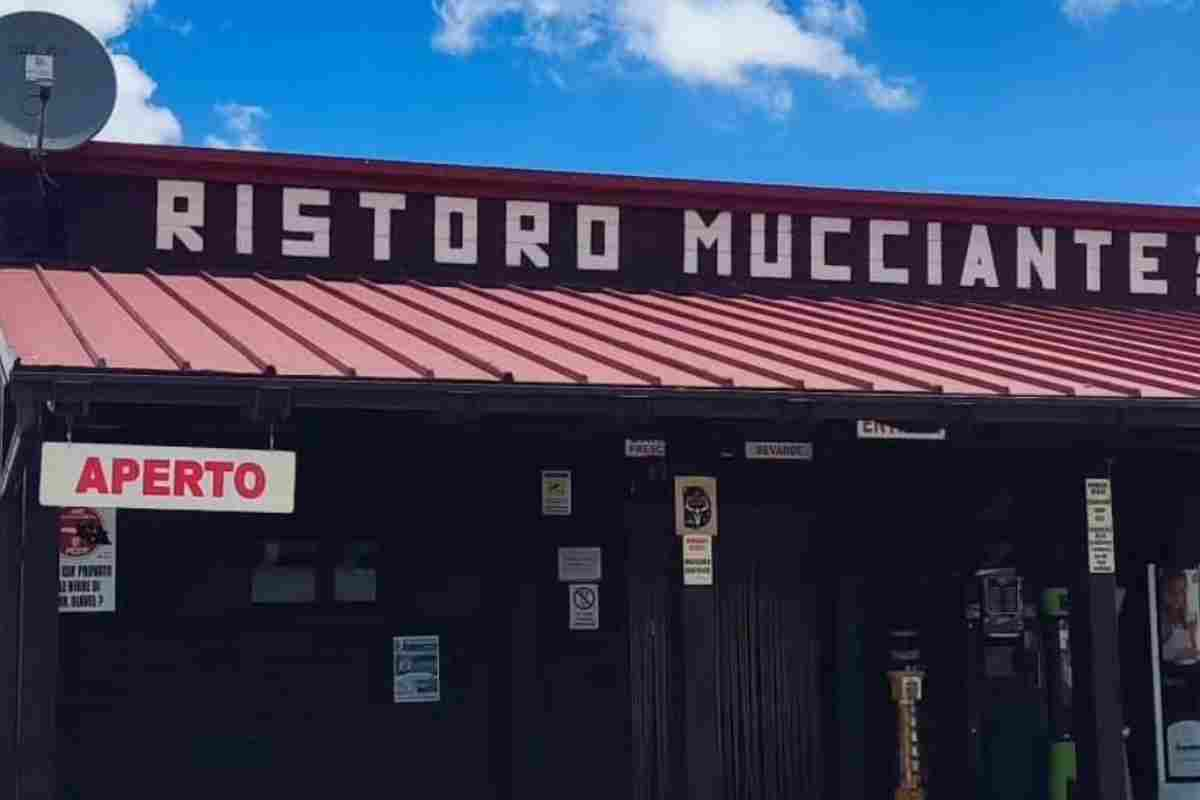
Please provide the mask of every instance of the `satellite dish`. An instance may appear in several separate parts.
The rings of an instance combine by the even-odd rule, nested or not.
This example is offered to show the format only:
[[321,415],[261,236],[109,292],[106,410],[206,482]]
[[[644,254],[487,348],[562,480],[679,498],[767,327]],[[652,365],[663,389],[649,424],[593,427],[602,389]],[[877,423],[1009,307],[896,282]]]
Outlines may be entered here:
[[110,57],[101,42],[79,24],[59,15],[42,12],[16,12],[0,17],[0,144],[29,151],[38,159],[48,151],[71,150],[92,139],[103,127],[111,116],[116,100],[116,76]]

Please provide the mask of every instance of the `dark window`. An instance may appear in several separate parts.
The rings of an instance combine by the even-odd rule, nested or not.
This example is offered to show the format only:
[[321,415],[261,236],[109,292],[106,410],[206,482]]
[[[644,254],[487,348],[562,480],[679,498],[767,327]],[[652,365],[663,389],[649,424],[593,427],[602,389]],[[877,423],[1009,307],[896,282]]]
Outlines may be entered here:
[[315,603],[317,598],[319,553],[317,541],[308,540],[267,540],[262,543],[261,558],[253,573],[252,588],[252,603],[259,604]]

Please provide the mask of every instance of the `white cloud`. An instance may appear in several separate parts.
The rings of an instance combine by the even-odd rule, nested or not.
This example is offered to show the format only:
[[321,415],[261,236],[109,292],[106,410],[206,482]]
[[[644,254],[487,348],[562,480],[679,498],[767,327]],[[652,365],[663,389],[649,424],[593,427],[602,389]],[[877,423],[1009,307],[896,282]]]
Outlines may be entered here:
[[90,31],[101,40],[106,42],[125,33],[142,13],[154,7],[156,0],[0,0],[0,14],[34,10],[56,13],[71,19]]
[[183,138],[182,126],[176,115],[167,108],[154,104],[151,99],[157,87],[156,82],[140,68],[136,61],[126,54],[114,54],[113,60],[117,78],[117,99],[112,117],[96,138],[101,140],[145,144],[179,144]]
[[214,109],[222,118],[223,135],[210,135],[205,138],[205,146],[214,148],[259,151],[265,149],[262,125],[269,117],[268,112],[260,106],[242,104],[230,102],[216,105]]
[[141,15],[153,8],[156,0],[0,0],[0,15],[20,11],[36,10],[56,13],[74,20],[106,43],[112,55],[117,79],[117,100],[112,117],[97,138],[112,141],[158,144],[179,144],[183,139],[182,126],[172,111],[151,101],[157,84],[126,51],[122,44],[111,41],[128,31]]
[[1061,0],[1061,8],[1063,12],[1071,21],[1081,24],[1087,24],[1096,22],[1113,14],[1124,7],[1173,6],[1185,8],[1191,6],[1191,0]]
[[658,68],[681,82],[739,91],[763,103],[773,115],[787,114],[793,104],[789,78],[806,76],[853,84],[878,108],[896,110],[914,107],[918,101],[909,83],[884,78],[875,66],[861,63],[847,48],[843,40],[866,32],[866,14],[858,0],[808,0],[799,15],[791,13],[781,0],[435,0],[434,9],[441,23],[432,41],[436,48],[457,55],[467,55],[482,45],[487,31],[503,20],[519,22],[521,30],[511,41],[549,55],[560,55],[602,46]]

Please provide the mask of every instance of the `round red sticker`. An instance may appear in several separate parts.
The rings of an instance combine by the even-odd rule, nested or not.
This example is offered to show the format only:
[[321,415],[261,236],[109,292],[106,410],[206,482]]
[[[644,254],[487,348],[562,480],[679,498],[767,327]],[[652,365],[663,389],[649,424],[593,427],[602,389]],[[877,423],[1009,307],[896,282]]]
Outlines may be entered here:
[[59,549],[61,555],[70,558],[84,557],[94,552],[98,546],[111,543],[100,516],[95,510],[88,508],[66,508],[59,515]]

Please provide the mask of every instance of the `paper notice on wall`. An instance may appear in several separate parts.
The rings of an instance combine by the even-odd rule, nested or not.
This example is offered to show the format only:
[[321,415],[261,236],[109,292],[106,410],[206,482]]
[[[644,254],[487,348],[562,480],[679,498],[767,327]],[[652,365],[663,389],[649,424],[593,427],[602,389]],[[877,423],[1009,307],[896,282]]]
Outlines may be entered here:
[[58,517],[59,566],[59,582],[58,605],[60,613],[115,612],[116,578],[116,509],[63,508]]
[[675,503],[676,534],[680,536],[693,535],[717,536],[718,532],[718,514],[717,481],[714,477],[691,476],[676,476],[675,481]]
[[570,516],[572,512],[572,473],[568,470],[543,470],[541,474],[542,488],[542,516]]
[[393,703],[417,703],[436,702],[440,700],[440,642],[438,636],[393,636]]
[[1115,549],[1115,525],[1112,502],[1112,491],[1111,482],[1107,479],[1086,479],[1085,484],[1085,501],[1088,543],[1089,572],[1093,574],[1112,574],[1116,572]]
[[580,582],[599,581],[602,577],[602,552],[600,547],[559,547],[558,552],[558,576],[560,581],[569,582]]
[[568,586],[569,612],[569,630],[599,630],[599,586],[595,584],[573,584]]
[[713,556],[712,537],[701,535],[688,535],[682,537],[683,547],[683,582],[685,586],[713,586]]

